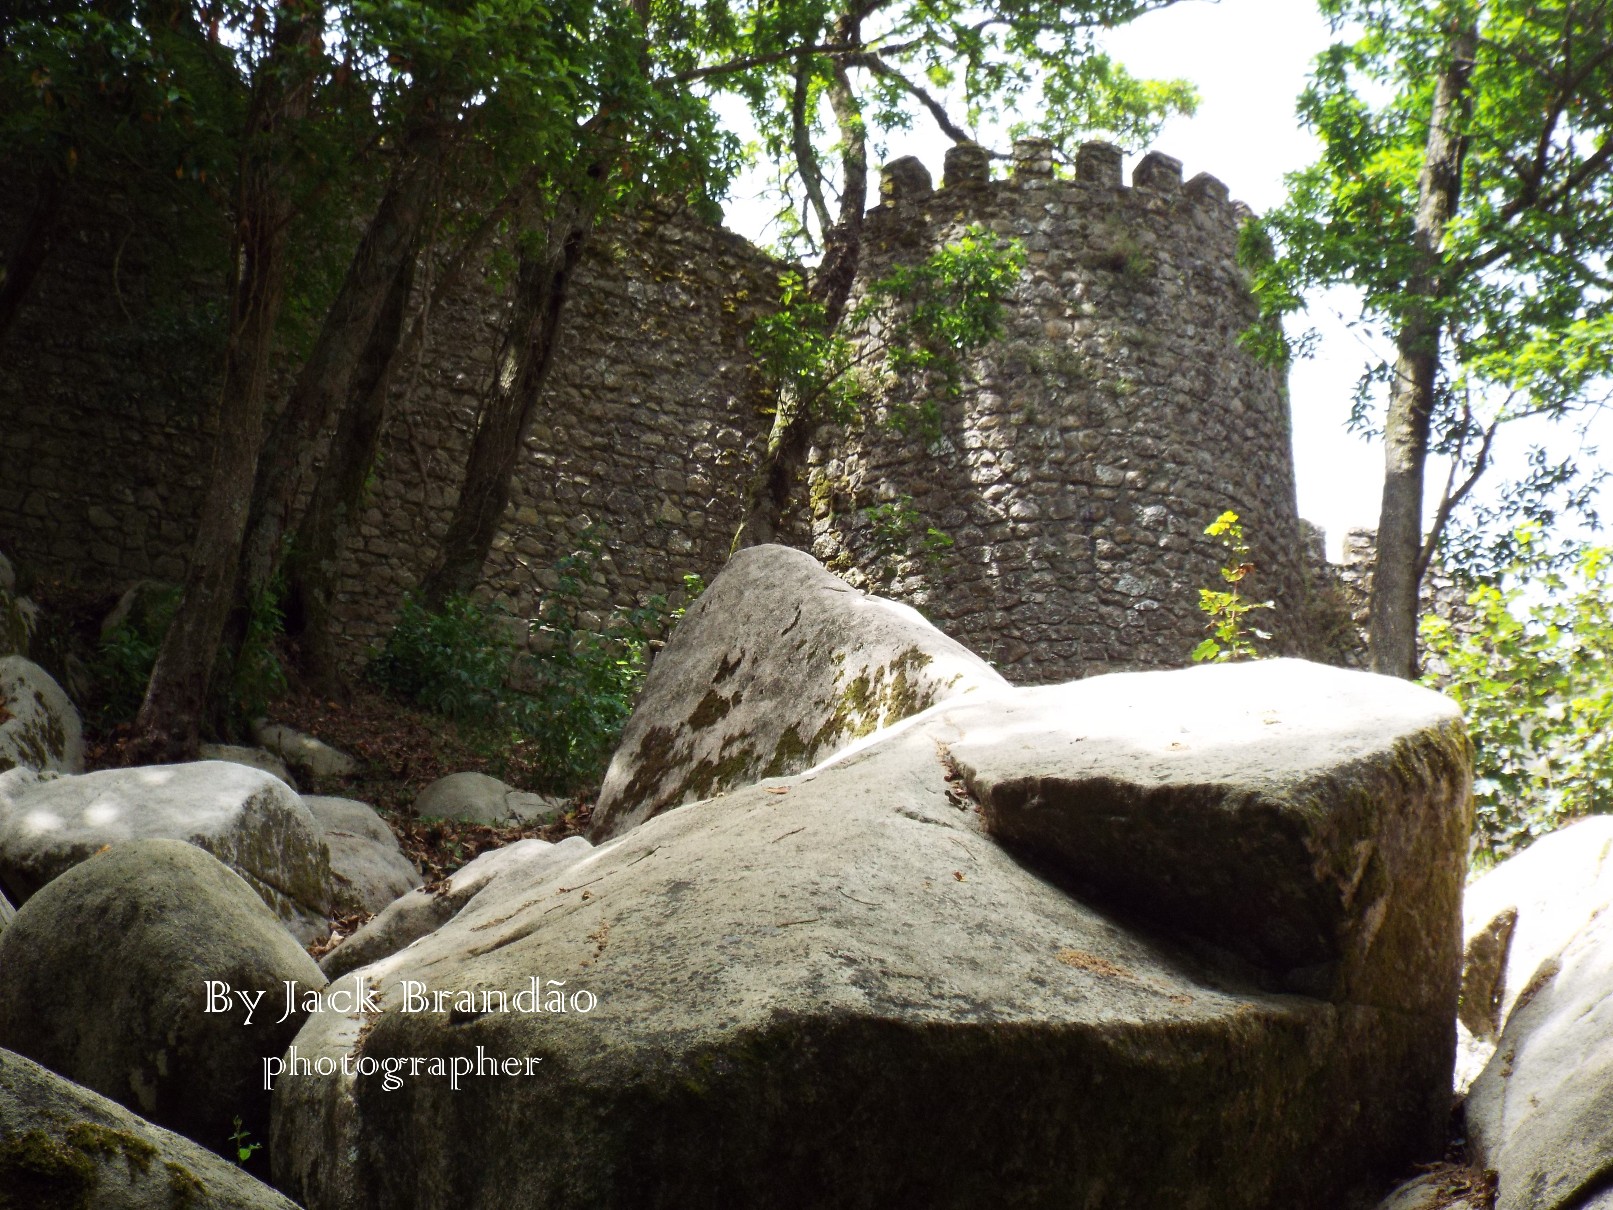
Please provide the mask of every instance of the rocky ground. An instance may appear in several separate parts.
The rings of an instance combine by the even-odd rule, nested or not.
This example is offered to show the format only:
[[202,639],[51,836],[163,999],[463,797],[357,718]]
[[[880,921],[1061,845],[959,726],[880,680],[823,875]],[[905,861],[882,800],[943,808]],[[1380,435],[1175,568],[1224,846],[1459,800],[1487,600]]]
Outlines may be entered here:
[[[289,696],[251,736],[260,746],[185,765],[123,768],[117,733],[78,740],[76,721],[25,655],[0,653],[8,693],[0,736],[0,889],[0,998],[0,1205],[337,1208],[1011,1206],[1229,1210],[1602,1210],[1613,1205],[1613,820],[1586,820],[1543,840],[1463,891],[1470,808],[1468,743],[1450,702],[1403,682],[1284,659],[1015,689],[912,613],[848,590],[798,552],[762,547],[733,559],[657,660],[597,806],[523,792],[521,752],[488,753],[451,727],[362,691],[345,703]],[[32,615],[0,598],[25,641]]]

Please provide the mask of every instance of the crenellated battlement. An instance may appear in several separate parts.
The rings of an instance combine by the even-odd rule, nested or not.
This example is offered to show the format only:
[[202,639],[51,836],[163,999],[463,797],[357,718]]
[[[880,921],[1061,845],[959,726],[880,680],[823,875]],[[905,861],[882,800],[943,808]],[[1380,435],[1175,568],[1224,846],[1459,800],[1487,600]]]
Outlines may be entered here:
[[1034,194],[1041,202],[1049,192],[1071,202],[1086,199],[1108,206],[1132,200],[1151,207],[1168,200],[1221,219],[1236,228],[1250,214],[1246,206],[1231,201],[1228,186],[1209,173],[1200,173],[1184,183],[1182,161],[1158,151],[1151,151],[1135,165],[1129,185],[1125,182],[1123,152],[1117,145],[1089,140],[1078,148],[1071,176],[1057,175],[1053,144],[1045,139],[1027,138],[1014,142],[1009,175],[993,180],[990,173],[992,153],[973,143],[958,144],[947,150],[940,189],[935,188],[930,171],[916,156],[905,156],[887,163],[880,169],[879,206],[870,214],[876,225],[896,211],[905,222],[915,213],[940,208],[953,213],[960,207],[979,209],[981,218],[989,217],[1012,199]]

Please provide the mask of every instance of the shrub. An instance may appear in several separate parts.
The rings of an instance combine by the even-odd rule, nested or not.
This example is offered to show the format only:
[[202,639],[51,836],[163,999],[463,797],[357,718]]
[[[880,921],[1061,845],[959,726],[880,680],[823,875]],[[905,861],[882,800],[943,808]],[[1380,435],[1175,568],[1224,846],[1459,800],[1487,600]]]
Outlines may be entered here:
[[1572,819],[1613,808],[1613,548],[1587,548],[1569,576],[1552,569],[1537,532],[1527,527],[1517,533],[1519,554],[1493,583],[1482,584],[1467,597],[1473,619],[1459,628],[1442,618],[1424,617],[1421,633],[1432,670],[1423,681],[1448,693],[1462,707],[1475,748],[1475,861],[1482,865],[1502,859]]

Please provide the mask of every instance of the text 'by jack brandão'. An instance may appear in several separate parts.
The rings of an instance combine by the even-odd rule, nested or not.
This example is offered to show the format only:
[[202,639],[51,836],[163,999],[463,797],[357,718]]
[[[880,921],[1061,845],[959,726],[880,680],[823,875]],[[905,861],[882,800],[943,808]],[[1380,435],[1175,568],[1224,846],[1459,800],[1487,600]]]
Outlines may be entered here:
[[[374,1023],[389,1011],[407,1014],[446,1013],[457,1019],[503,1014],[559,1016],[586,1015],[598,1007],[598,996],[585,989],[568,990],[565,981],[530,976],[525,987],[513,992],[501,989],[433,989],[421,980],[399,980],[395,998],[383,998],[381,991],[356,972],[350,979],[318,989],[304,987],[294,980],[282,981],[283,1010],[275,1023],[285,1022],[295,1014],[336,1013]],[[293,1044],[285,1055],[264,1058],[264,1088],[269,1091],[281,1076],[381,1076],[383,1090],[398,1090],[405,1077],[447,1078],[455,1091],[465,1077],[514,1077],[535,1075],[543,1059],[539,1056],[493,1056],[478,1045],[474,1056],[380,1056],[353,1053],[304,1055]],[[271,989],[239,989],[222,980],[204,980],[205,1013],[244,1013],[242,1024],[252,1025]]]

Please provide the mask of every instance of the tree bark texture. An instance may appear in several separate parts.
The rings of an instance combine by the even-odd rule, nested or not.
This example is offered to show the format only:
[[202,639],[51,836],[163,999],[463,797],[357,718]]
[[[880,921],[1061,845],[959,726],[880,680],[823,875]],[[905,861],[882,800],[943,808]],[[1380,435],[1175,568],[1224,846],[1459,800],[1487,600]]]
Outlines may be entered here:
[[237,275],[232,291],[230,327],[218,415],[218,431],[180,603],[161,644],[136,723],[130,755],[145,761],[193,754],[203,726],[210,678],[231,604],[263,436],[270,356],[284,293],[287,246],[292,209],[291,190],[274,148],[280,136],[307,116],[322,31],[317,9],[287,0],[278,7],[272,48],[260,70],[251,108],[238,192],[236,250]]
[[1414,270],[1405,287],[1412,304],[1397,333],[1397,357],[1385,426],[1385,474],[1369,608],[1369,658],[1372,671],[1408,679],[1417,676],[1417,641],[1424,477],[1441,354],[1444,235],[1459,206],[1464,143],[1462,129],[1469,104],[1468,85],[1477,44],[1477,26],[1466,22],[1450,31],[1447,62],[1435,85],[1414,230]]
[[520,251],[511,314],[478,415],[460,494],[435,566],[420,587],[419,596],[427,610],[437,611],[449,597],[470,592],[477,584],[509,499],[510,484],[557,348],[559,329],[573,274],[585,250],[598,209],[598,197],[568,190],[557,199],[540,243]]
[[251,517],[243,556],[238,609],[270,583],[280,564],[284,537],[291,523],[290,511],[311,464],[314,443],[349,390],[404,262],[414,256],[436,183],[438,137],[434,130],[422,127],[407,141],[384,194],[353,257],[314,346],[299,373],[286,404],[273,425],[254,486]]
[[310,501],[298,525],[288,565],[286,611],[288,633],[298,641],[304,678],[316,691],[329,697],[344,691],[335,642],[333,606],[342,550],[374,464],[395,373],[405,358],[401,340],[415,275],[415,257],[411,254],[398,266],[384,306],[353,378],[347,401],[340,413],[329,453],[315,482]]
[[[837,64],[828,94],[842,140],[841,166],[842,184],[838,218],[825,236],[824,253],[810,285],[811,298],[823,307],[826,331],[833,332],[844,319],[859,263],[868,184],[866,134],[861,112],[845,68]],[[730,551],[774,541],[805,468],[818,418],[813,401],[791,398],[787,392],[780,392],[768,443],[746,491],[743,516]],[[861,36],[857,21],[845,20],[837,27],[836,41],[848,45]],[[800,166],[803,179],[816,179],[816,168],[804,163]]]

